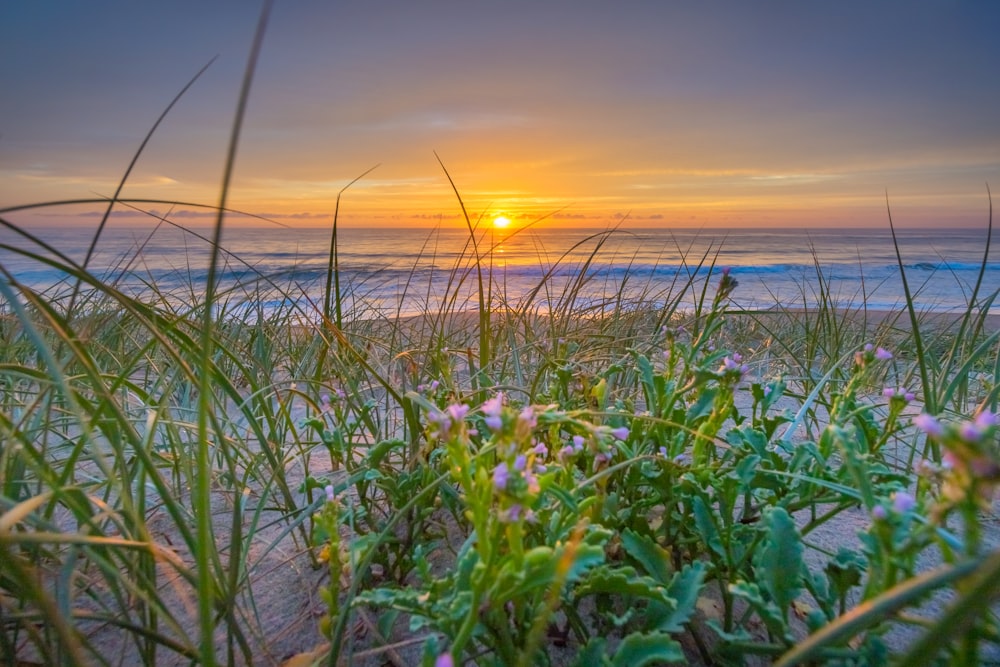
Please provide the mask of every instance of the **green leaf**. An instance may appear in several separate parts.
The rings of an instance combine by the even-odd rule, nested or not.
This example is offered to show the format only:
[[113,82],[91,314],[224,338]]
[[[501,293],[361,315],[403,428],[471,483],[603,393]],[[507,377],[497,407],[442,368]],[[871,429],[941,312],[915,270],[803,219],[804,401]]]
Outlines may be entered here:
[[685,662],[685,656],[680,644],[666,633],[635,633],[626,637],[619,646],[612,660],[612,664],[616,667],[641,667],[647,665],[656,665],[673,662]]
[[761,463],[761,457],[757,455],[750,455],[741,460],[736,466],[734,473],[739,480],[742,488],[749,488]]
[[621,535],[622,545],[627,553],[642,566],[648,574],[662,583],[666,583],[670,577],[671,571],[668,553],[658,545],[649,537],[641,535],[630,529],[625,529]]
[[404,448],[406,445],[405,441],[398,439],[391,439],[381,441],[372,447],[369,451],[367,457],[369,467],[379,467],[386,455],[395,448]]
[[757,580],[782,612],[783,617],[787,620],[787,610],[800,591],[802,582],[801,575],[803,564],[802,558],[803,548],[800,536],[792,518],[784,508],[772,507],[764,512],[762,523],[766,531],[766,536],[754,559]]
[[746,600],[757,613],[773,635],[783,638],[789,643],[793,642],[793,638],[787,624],[787,620],[784,615],[784,609],[779,607],[771,600],[765,599],[761,592],[761,587],[753,583],[742,581],[729,586],[729,591],[735,596]]
[[667,591],[668,596],[674,601],[674,609],[663,606],[655,610],[651,608],[647,615],[650,625],[659,631],[671,633],[682,632],[685,624],[695,612],[698,599],[702,588],[707,567],[703,561],[695,561],[674,575]]
[[867,562],[863,555],[855,551],[841,547],[835,557],[829,561],[826,567],[826,573],[833,588],[838,595],[844,595],[853,587],[860,584],[862,575],[867,567]]
[[605,653],[606,640],[602,637],[592,637],[578,654],[571,667],[593,667],[608,664]]
[[566,578],[568,582],[575,582],[589,570],[603,563],[605,558],[605,553],[603,545],[594,545],[585,543],[580,545],[576,550],[575,557]]
[[603,593],[619,596],[624,595],[651,599],[673,608],[677,605],[668,595],[665,587],[651,577],[638,575],[632,567],[602,567],[591,572],[586,581],[576,589],[579,596]]
[[711,413],[718,390],[714,387],[704,389],[700,394],[696,402],[690,406],[687,411],[685,423],[689,425],[695,425],[697,421]]
[[702,496],[696,495],[691,500],[691,504],[696,526],[701,537],[705,542],[707,547],[714,553],[725,561],[726,559],[726,553],[721,540],[721,536],[712,514]]

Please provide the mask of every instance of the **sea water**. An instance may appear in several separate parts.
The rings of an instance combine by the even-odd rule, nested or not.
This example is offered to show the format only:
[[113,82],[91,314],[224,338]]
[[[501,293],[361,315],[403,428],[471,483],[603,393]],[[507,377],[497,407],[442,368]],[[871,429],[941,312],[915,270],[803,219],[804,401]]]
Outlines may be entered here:
[[[336,235],[336,266],[342,312],[354,317],[395,316],[446,309],[471,311],[477,307],[480,278],[495,307],[547,309],[573,299],[576,312],[626,306],[659,306],[680,298],[681,308],[692,305],[707,284],[710,296],[724,267],[739,283],[730,300],[735,308],[811,308],[824,299],[840,307],[893,310],[905,307],[904,275],[919,311],[958,312],[965,308],[980,277],[979,304],[1000,291],[1000,258],[987,254],[987,229],[898,229],[895,245],[889,229],[576,229],[538,226],[527,229],[481,229],[473,237],[463,228],[427,228],[341,227]],[[218,293],[229,312],[267,312],[292,308],[306,316],[322,312],[331,258],[331,228],[231,227],[225,230],[219,250]],[[86,271],[131,296],[156,300],[172,308],[196,307],[204,292],[211,252],[211,229],[112,224],[104,230]],[[32,241],[5,229],[0,232],[0,264],[13,281],[57,300],[71,290],[75,280],[62,269],[28,255],[53,256]],[[39,227],[30,231],[66,257],[55,264],[83,261],[94,227]],[[991,313],[1000,312],[1000,304],[990,304]]]

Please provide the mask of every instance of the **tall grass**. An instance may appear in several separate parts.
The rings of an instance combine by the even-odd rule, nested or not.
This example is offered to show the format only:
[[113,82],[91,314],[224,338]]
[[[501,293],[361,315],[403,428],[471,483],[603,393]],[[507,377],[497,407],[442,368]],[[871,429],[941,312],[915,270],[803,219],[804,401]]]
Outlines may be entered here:
[[[572,280],[557,286],[554,267],[525,295],[498,294],[474,303],[491,311],[486,332],[459,296],[485,255],[471,251],[453,266],[446,310],[413,318],[375,319],[360,300],[332,329],[303,295],[267,277],[209,298],[194,284],[185,304],[158,292],[154,283],[143,296],[129,296],[25,230],[4,222],[20,239],[3,247],[58,269],[79,286],[74,300],[52,299],[4,273],[3,453],[1,457],[4,651],[49,663],[211,661],[277,662],[283,653],[321,643],[310,618],[299,618],[290,649],[271,646],[259,603],[273,604],[265,567],[275,567],[271,554],[300,554],[303,563],[324,561],[315,548],[333,535],[315,523],[327,482],[355,508],[347,524],[366,549],[352,546],[349,578],[325,655],[344,656],[378,647],[353,648],[347,628],[360,611],[373,566],[397,583],[412,581],[449,522],[462,520],[435,440],[425,426],[432,411],[503,391],[514,405],[558,405],[578,419],[613,426],[627,416],[633,436],[619,444],[626,459],[592,479],[604,486],[648,459],[656,447],[702,433],[717,447],[724,443],[703,422],[721,391],[660,384],[655,372],[693,380],[727,350],[741,350],[759,383],[745,388],[764,429],[783,448],[805,437],[823,445],[824,425],[841,413],[852,423],[860,416],[858,397],[879,392],[883,382],[914,385],[923,358],[907,353],[917,335],[926,341],[949,340],[953,359],[934,370],[950,387],[974,369],[995,379],[985,387],[947,394],[953,415],[973,413],[996,404],[996,334],[968,324],[981,319],[981,301],[972,301],[953,331],[919,317],[908,329],[892,321],[873,323],[823,289],[818,308],[728,313],[711,283],[694,278],[714,262],[712,253],[692,258],[690,278],[660,291],[646,288],[634,302],[622,284],[611,285],[603,303],[581,299],[591,275],[582,264]],[[911,589],[888,587],[882,601],[817,635],[796,656],[832,655],[827,644],[884,622],[894,610],[915,600],[916,591],[982,575],[994,562],[974,554]],[[835,482],[789,471],[798,498],[787,508],[815,513],[805,532],[860,503],[878,504],[879,489],[848,478]],[[903,424],[880,435],[879,448],[896,441],[903,450],[872,449],[906,480],[922,443]],[[868,340],[895,350],[890,376],[853,377],[849,362]],[[758,390],[770,381],[796,409],[786,420],[757,411]],[[680,362],[691,371],[644,366],[664,349],[667,340],[688,337]],[[970,584],[947,623],[962,623],[961,609],[980,609],[993,592]],[[694,503],[701,540],[721,529],[705,513],[724,509],[708,496]],[[731,464],[701,448],[703,470],[725,470]],[[723,421],[745,414],[734,402],[716,405]],[[475,346],[485,332],[495,353],[485,364]],[[715,650],[703,631],[695,632],[706,660]],[[737,615],[739,599],[722,589],[724,603]],[[608,236],[589,238],[595,260]],[[268,311],[276,289],[288,307]],[[651,501],[636,491],[636,509]],[[757,502],[751,488],[743,512]],[[945,544],[967,546],[951,533]]]

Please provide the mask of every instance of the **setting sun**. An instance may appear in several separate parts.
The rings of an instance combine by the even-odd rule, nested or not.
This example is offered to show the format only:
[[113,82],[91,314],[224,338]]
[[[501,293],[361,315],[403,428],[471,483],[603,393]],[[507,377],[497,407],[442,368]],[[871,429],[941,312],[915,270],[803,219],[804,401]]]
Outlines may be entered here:
[[510,219],[503,216],[499,216],[494,219],[493,223],[494,227],[500,229],[508,227],[511,223]]

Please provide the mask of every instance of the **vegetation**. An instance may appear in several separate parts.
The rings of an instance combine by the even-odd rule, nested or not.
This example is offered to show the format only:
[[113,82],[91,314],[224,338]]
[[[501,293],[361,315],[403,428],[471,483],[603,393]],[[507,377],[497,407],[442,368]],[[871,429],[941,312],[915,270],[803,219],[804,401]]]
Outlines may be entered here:
[[[453,268],[448,307],[413,318],[382,318],[344,301],[334,230],[326,301],[318,306],[265,276],[227,292],[215,283],[226,198],[224,184],[206,290],[192,284],[186,299],[150,288],[136,297],[0,217],[17,241],[2,247],[62,271],[72,288],[62,297],[34,290],[0,266],[0,652],[7,664],[185,664],[391,662],[502,664],[652,665],[686,660],[796,664],[974,664],[1000,649],[992,603],[1000,592],[1000,550],[984,537],[984,517],[1000,474],[997,414],[1000,333],[984,326],[997,293],[974,292],[953,327],[926,323],[912,295],[906,322],[876,321],[862,308],[841,307],[820,280],[820,307],[739,314],[728,307],[737,282],[709,256],[689,258],[692,269],[710,269],[711,281],[690,280],[636,301],[613,289],[604,303],[580,303],[586,265],[564,289],[545,277],[531,294],[505,295],[491,279],[486,248],[471,219],[468,251]],[[273,633],[273,608],[300,618],[279,627],[309,628],[295,643]],[[834,524],[842,540],[836,549],[815,537]],[[478,296],[471,313],[460,304],[469,282]]]
[[[274,661],[258,601],[272,580],[262,569],[270,553],[306,553],[323,578],[315,654],[299,658],[333,662],[356,654],[383,657],[415,643],[429,665],[444,655],[481,664],[714,662],[760,656],[787,664],[806,662],[883,662],[899,625],[919,628],[903,664],[922,664],[929,654],[968,665],[998,640],[990,603],[996,595],[1000,554],[983,539],[982,517],[998,475],[996,408],[999,334],[983,327],[995,295],[970,294],[969,309],[950,327],[922,323],[915,306],[907,327],[822,299],[820,308],[741,313],[727,307],[737,283],[707,257],[691,258],[693,276],[707,266],[714,274],[629,303],[620,289],[599,304],[579,302],[585,270],[557,294],[545,279],[530,295],[499,294],[474,243],[451,272],[454,293],[483,277],[475,313],[453,308],[412,318],[381,319],[334,304],[320,313],[286,289],[278,312],[266,311],[277,287],[261,277],[254,301],[246,289],[220,293],[213,304],[192,284],[189,304],[156,292],[130,297],[30,234],[9,224],[21,241],[5,248],[56,266],[79,285],[59,299],[5,276],[3,317],[0,578],[4,655],[54,664],[185,661]],[[811,536],[847,516],[858,535],[834,550]],[[928,594],[949,589],[955,598],[932,614],[918,612]],[[353,638],[350,624],[360,615],[376,621],[364,642]],[[930,570],[921,565],[929,552],[942,563]]]

